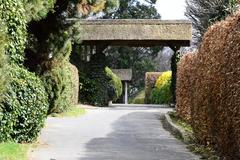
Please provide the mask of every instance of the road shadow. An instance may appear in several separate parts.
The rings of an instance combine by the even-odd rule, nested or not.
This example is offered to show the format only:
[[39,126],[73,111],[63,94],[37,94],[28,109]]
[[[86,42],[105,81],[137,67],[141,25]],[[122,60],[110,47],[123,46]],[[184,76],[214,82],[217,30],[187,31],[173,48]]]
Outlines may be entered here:
[[133,112],[122,117],[112,124],[113,131],[105,137],[93,139],[86,144],[86,157],[78,159],[81,160],[191,160],[198,159],[194,154],[189,153],[184,144],[177,140],[166,131],[163,128],[160,119],[160,113],[158,114],[155,112]]

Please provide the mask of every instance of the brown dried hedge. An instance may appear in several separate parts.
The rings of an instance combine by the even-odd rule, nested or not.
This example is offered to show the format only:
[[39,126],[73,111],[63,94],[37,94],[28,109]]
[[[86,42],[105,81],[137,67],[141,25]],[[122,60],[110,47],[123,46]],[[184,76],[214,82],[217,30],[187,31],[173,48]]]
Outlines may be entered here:
[[211,142],[221,155],[227,159],[240,159],[240,60],[240,13],[239,13],[231,17],[227,18],[227,20],[220,22],[211,27],[206,34],[199,52],[199,60],[201,65],[199,67],[205,69],[205,78],[202,79],[202,83],[207,86],[202,93],[195,95],[198,96],[203,96],[205,93],[205,100],[207,103],[203,106],[207,108],[206,112],[209,119],[208,123],[211,141]]
[[151,96],[151,92],[153,89],[157,80],[162,74],[161,72],[147,72],[145,75],[145,103],[147,104],[151,103],[150,96]]
[[[223,159],[230,160],[235,160],[240,159],[240,13],[236,13],[236,14],[210,27],[204,37],[196,57],[192,59],[185,57],[179,65],[179,69],[178,86],[180,86],[177,90],[179,98],[178,99],[178,113],[181,115],[189,112],[189,105],[192,105],[191,110],[191,123],[196,137],[199,143],[212,146],[216,149]],[[193,69],[189,69],[193,63],[194,64]],[[187,84],[188,81],[192,86],[192,88]],[[179,111],[182,107],[184,111]],[[189,89],[189,93],[185,92]]]
[[192,97],[192,96],[194,92],[195,80],[196,76],[195,78],[194,76],[196,72],[196,67],[195,69],[197,58],[197,54],[190,53],[183,56],[178,64],[177,82],[176,93],[176,98],[177,105],[176,109],[178,116],[182,118],[185,121],[189,123],[191,123],[191,116],[192,100],[195,97]]

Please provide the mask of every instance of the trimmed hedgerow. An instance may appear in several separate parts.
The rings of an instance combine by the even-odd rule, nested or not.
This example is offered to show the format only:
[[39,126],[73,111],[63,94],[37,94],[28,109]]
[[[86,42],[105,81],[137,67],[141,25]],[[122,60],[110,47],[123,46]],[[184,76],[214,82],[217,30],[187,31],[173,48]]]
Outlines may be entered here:
[[[240,102],[240,78],[239,60],[240,54],[240,45],[239,47],[240,39],[239,35],[240,29],[240,12],[235,15],[228,18],[224,21],[218,23],[209,28],[209,29],[204,36],[201,46],[199,50],[197,68],[197,76],[202,78],[197,80],[196,81],[195,90],[196,88],[193,110],[193,119],[197,119],[192,123],[194,132],[200,143],[209,144],[213,146],[220,154],[223,159],[240,159],[240,108],[239,110]],[[198,115],[199,113],[204,116],[200,117]]]
[[172,74],[171,71],[167,71],[169,72],[164,72],[158,79],[155,85],[155,88],[152,90],[150,98],[152,103],[155,104],[167,104],[172,102],[172,98],[173,98],[171,90],[171,78]]
[[47,114],[48,105],[48,101],[46,93],[43,85],[41,81],[35,74],[31,73],[24,69],[17,66],[11,66],[10,71],[11,81],[7,88],[3,102],[0,107],[0,141],[13,140],[17,142],[31,142],[35,140],[44,124],[45,119]]
[[150,100],[151,93],[155,86],[157,80],[162,74],[162,72],[147,72],[145,75],[145,100],[144,100],[146,104],[147,104],[151,103],[151,98]]
[[183,119],[185,121],[189,123],[191,122],[191,109],[193,105],[192,101],[195,90],[194,89],[196,79],[194,76],[194,75],[196,72],[196,68],[197,54],[193,53],[190,53],[183,56],[178,64],[177,83],[176,94],[177,108],[176,106],[177,115]]
[[[186,76],[190,76],[192,87],[185,96],[189,98],[191,102],[191,123],[196,140],[199,143],[215,149],[219,154],[222,159],[227,159],[231,160],[240,159],[240,108],[239,110],[240,102],[240,78],[239,58],[240,56],[240,38],[239,34],[240,30],[240,12],[210,27],[204,36],[202,43],[196,56],[191,63],[192,63],[193,69],[186,69],[180,70],[182,76],[179,77],[179,83],[186,79]],[[187,92],[189,85],[184,90]],[[180,88],[177,92],[182,92]]]
[[111,79],[109,83],[110,83],[110,87],[111,85],[114,89],[114,95],[111,97],[113,97],[113,101],[116,101],[122,94],[122,84],[121,80],[117,75],[112,72],[110,68],[106,67],[105,70],[107,76]]
[[18,64],[22,64],[24,60],[24,52],[27,34],[26,23],[25,11],[24,6],[22,0],[0,0],[0,19],[2,19],[6,25],[7,29],[8,43],[6,50],[6,54],[8,55],[10,62]]

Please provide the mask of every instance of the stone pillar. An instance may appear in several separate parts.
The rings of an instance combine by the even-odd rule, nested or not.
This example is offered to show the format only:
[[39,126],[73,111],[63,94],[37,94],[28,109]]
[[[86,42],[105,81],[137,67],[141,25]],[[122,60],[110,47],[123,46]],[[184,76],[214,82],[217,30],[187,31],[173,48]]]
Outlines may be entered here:
[[125,101],[124,99],[125,104],[128,104],[128,83],[129,82],[125,81]]

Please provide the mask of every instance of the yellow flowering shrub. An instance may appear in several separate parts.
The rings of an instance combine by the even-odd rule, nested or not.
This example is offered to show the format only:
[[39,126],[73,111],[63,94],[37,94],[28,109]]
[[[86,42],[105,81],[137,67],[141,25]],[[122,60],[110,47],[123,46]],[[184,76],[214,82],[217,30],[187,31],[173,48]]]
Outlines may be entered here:
[[172,73],[171,71],[166,71],[168,72],[164,72],[158,79],[155,85],[155,87],[159,89],[171,79]]

